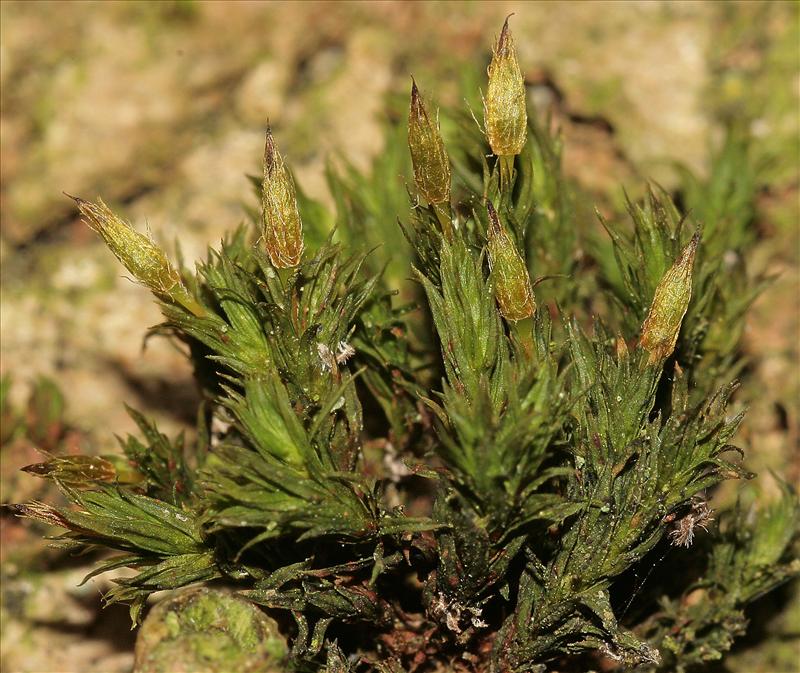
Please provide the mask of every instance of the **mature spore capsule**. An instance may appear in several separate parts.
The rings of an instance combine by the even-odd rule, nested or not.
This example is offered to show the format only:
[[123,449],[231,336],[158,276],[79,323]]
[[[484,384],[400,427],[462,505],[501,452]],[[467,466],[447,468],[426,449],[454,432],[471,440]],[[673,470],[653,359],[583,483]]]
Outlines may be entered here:
[[650,310],[643,324],[640,345],[649,353],[648,364],[652,365],[664,360],[672,354],[676,344],[682,322],[688,308],[692,291],[692,275],[696,251],[701,237],[698,231],[684,248],[674,263],[664,275],[656,288]]
[[294,182],[275,143],[270,129],[267,128],[264,157],[264,175],[262,189],[263,237],[270,260],[276,268],[289,268],[299,265],[304,246],[301,221],[297,203]]
[[432,205],[450,202],[451,176],[449,161],[437,120],[430,117],[415,82],[412,78],[411,98],[408,121],[408,142],[413,166],[415,183],[420,193],[427,202]]
[[77,197],[70,197],[75,201],[88,226],[99,234],[111,251],[137,280],[146,286],[160,299],[177,303],[198,316],[205,315],[205,311],[184,286],[178,271],[170,262],[161,248],[147,236],[137,231],[127,223],[115,215],[101,199],[93,203]]
[[526,140],[527,124],[526,96],[524,82],[517,57],[513,39],[506,19],[502,31],[495,46],[488,70],[488,88],[484,103],[484,113],[487,138],[493,153],[498,156],[515,156],[521,152]]
[[532,316],[535,310],[535,301],[527,268],[513,241],[500,222],[499,217],[492,203],[488,200],[487,207],[489,216],[488,251],[495,296],[503,317],[511,321],[518,321]]

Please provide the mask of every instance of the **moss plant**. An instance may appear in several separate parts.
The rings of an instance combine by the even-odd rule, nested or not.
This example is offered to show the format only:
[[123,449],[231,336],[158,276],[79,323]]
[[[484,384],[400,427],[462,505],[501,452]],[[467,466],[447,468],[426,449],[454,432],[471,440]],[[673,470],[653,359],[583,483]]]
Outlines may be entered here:
[[[713,513],[707,496],[723,480],[752,478],[732,441],[742,417],[730,404],[742,364],[738,343],[745,311],[763,282],[747,274],[748,221],[731,222],[725,199],[704,203],[703,181],[692,179],[691,201],[702,222],[680,212],[667,195],[653,188],[642,203],[629,203],[631,223],[604,222],[611,245],[592,245],[574,219],[570,192],[560,172],[560,142],[526,110],[524,84],[507,23],[494,49],[484,104],[486,136],[466,124],[443,141],[435,109],[413,83],[409,111],[409,158],[391,147],[381,160],[382,175],[409,175],[410,205],[403,214],[389,210],[403,186],[364,176],[330,174],[336,215],[306,198],[292,177],[269,130],[253,225],[236,228],[194,271],[171,263],[161,249],[98,201],[75,200],[86,221],[134,276],[155,295],[165,318],[157,331],[186,345],[203,399],[194,440],[172,439],[135,411],[141,435],[120,441],[129,463],[63,455],[27,469],[58,484],[72,507],[33,502],[15,506],[20,514],[64,528],[62,544],[116,550],[94,572],[127,566],[137,573],[120,579],[105,600],[129,602],[136,623],[152,593],[199,583],[221,584],[274,617],[292,650],[283,663],[288,671],[544,671],[556,660],[559,670],[613,669],[682,670],[721,657],[746,626],[745,605],[797,574],[798,499],[787,485],[776,503]],[[708,185],[751,202],[733,152],[719,160]],[[396,239],[399,226],[409,245],[379,246]]]

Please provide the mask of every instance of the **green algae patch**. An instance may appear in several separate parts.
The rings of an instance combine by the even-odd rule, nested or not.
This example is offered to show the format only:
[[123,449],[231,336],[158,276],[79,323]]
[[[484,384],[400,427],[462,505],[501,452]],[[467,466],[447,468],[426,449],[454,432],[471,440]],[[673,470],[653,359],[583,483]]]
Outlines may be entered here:
[[145,619],[137,639],[134,673],[219,673],[239,670],[243,673],[265,673],[282,670],[281,662],[287,650],[274,622],[253,604],[227,591],[215,589],[192,588],[157,604]]

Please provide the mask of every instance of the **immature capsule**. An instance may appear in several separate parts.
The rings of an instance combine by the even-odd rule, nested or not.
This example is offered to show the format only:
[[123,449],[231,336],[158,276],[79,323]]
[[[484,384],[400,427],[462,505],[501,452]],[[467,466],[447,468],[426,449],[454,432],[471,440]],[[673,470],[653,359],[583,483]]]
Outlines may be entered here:
[[652,365],[664,360],[673,353],[682,323],[690,302],[692,290],[692,274],[696,252],[700,237],[699,231],[684,248],[672,266],[666,272],[656,288],[650,310],[643,324],[640,345],[649,353],[648,364]]
[[276,268],[290,268],[299,265],[304,246],[301,221],[298,209],[294,183],[268,127],[266,134],[264,158],[264,174],[262,190],[263,237],[270,260]]
[[412,78],[411,100],[408,121],[408,140],[413,166],[415,183],[420,193],[427,202],[432,205],[450,202],[451,176],[449,161],[437,120],[429,116],[416,84]]
[[117,473],[112,463],[99,456],[74,455],[68,456],[55,457],[45,462],[26,466],[21,469],[28,473],[47,478],[55,479],[67,485],[79,487],[96,482],[110,482],[115,480]]
[[493,153],[498,156],[514,156],[521,152],[526,140],[527,130],[527,116],[525,87],[507,18],[497,43],[494,47],[491,61],[488,70],[488,88],[484,103],[484,113],[487,138]]
[[98,233],[112,252],[135,278],[150,289],[160,299],[177,302],[196,315],[201,316],[206,313],[184,286],[179,273],[172,265],[161,248],[147,236],[137,231],[113,213],[101,199],[94,203],[72,196],[76,203],[88,226]]
[[511,321],[518,321],[532,316],[535,310],[535,301],[527,268],[513,241],[502,225],[492,203],[488,200],[487,205],[489,217],[488,244],[488,255],[496,299],[503,317]]

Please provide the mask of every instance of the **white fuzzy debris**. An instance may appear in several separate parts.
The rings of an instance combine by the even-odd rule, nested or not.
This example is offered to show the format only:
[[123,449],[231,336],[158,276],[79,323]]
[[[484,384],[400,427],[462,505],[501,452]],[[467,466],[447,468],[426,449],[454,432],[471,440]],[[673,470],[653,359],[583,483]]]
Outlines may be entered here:
[[444,617],[445,624],[448,629],[454,633],[462,633],[461,623],[463,613],[469,613],[468,618],[473,627],[478,628],[486,627],[487,625],[480,617],[483,609],[476,607],[466,607],[455,601],[447,601],[440,593],[431,607],[431,612],[438,617]]
[[455,633],[461,633],[461,630],[459,626],[459,622],[460,614],[450,610],[448,610],[445,616],[446,625],[448,629]]
[[387,441],[384,446],[384,452],[382,462],[387,475],[390,481],[397,484],[402,478],[411,474],[411,471],[399,456],[396,449],[391,442]]
[[634,654],[638,660],[638,665],[649,664],[658,665],[661,661],[661,656],[658,651],[645,643],[640,643],[636,650],[632,651],[628,648],[627,653],[623,650],[617,649],[609,643],[605,643],[600,649],[603,654],[613,661],[618,662],[622,662],[630,659],[630,655]]
[[213,449],[225,438],[233,423],[220,417],[217,413],[223,413],[218,407],[212,415],[210,431],[210,447]]
[[708,506],[707,502],[703,499],[693,499],[690,512],[673,524],[673,530],[670,531],[669,536],[671,543],[675,546],[679,546],[690,547],[693,541],[695,528],[698,527],[707,532],[707,525],[713,520],[712,511]]
[[337,347],[336,356],[336,360],[337,364],[345,364],[349,359],[355,355],[355,349],[345,341],[339,341]]
[[606,643],[599,650],[607,657],[613,661],[618,662],[622,661],[623,657],[621,654]]
[[466,609],[472,613],[471,621],[472,625],[476,628],[483,628],[489,625],[481,619],[482,609],[475,607],[471,607]]
[[328,346],[322,343],[317,343],[317,349],[321,364],[322,371],[334,371],[336,367],[336,359]]
[[432,605],[431,610],[433,614],[439,617],[444,617],[447,628],[454,633],[461,633],[461,629],[459,625],[459,621],[461,612],[461,608],[456,602],[450,603],[440,594]]

